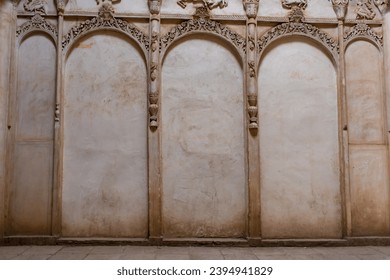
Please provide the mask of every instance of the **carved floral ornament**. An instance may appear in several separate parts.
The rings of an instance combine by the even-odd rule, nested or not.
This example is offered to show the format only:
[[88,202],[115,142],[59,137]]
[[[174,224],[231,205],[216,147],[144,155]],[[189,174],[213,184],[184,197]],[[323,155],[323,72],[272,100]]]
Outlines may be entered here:
[[244,7],[248,18],[256,18],[258,13],[259,4],[259,0],[243,0]]
[[31,19],[23,24],[17,28],[16,32],[16,36],[20,38],[22,38],[27,34],[34,31],[43,31],[49,34],[53,39],[56,43],[58,35],[57,28],[57,27],[52,24],[48,22],[39,14],[35,14]]

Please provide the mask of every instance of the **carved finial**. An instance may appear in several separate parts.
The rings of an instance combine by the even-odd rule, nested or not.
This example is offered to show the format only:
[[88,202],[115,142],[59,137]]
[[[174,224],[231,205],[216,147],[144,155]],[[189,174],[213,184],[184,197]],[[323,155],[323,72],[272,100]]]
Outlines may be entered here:
[[150,0],[148,1],[150,13],[154,15],[156,15],[160,13],[161,5],[161,0]]
[[346,15],[349,3],[349,0],[332,0],[332,2],[333,8],[336,14],[338,20],[344,20]]
[[374,19],[376,15],[373,9],[373,5],[372,0],[359,0],[357,3],[357,7],[356,11],[357,15],[356,19],[361,20],[370,20]]
[[258,129],[258,113],[257,100],[257,96],[255,95],[248,95],[248,100],[249,108],[248,106],[249,122],[249,129]]
[[46,0],[25,0],[23,6],[26,11],[33,12],[36,14],[47,14],[47,4]]
[[259,0],[244,0],[243,3],[245,10],[246,13],[248,18],[256,18],[258,13],[259,4]]

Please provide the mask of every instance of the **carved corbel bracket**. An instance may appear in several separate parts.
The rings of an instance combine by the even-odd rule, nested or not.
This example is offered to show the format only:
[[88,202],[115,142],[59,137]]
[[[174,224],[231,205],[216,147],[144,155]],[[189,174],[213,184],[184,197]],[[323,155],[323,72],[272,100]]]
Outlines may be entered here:
[[162,0],[149,0],[148,2],[150,13],[153,15],[158,15],[160,12],[161,8],[161,4]]
[[336,14],[338,20],[342,20],[343,21],[345,19],[349,3],[349,0],[334,0],[330,1],[332,2],[333,9]]
[[259,0],[243,0],[243,3],[246,14],[249,19],[254,19],[257,17],[259,6]]
[[69,0],[58,0],[54,1],[56,2],[57,11],[58,15],[64,15],[65,7],[68,1]]

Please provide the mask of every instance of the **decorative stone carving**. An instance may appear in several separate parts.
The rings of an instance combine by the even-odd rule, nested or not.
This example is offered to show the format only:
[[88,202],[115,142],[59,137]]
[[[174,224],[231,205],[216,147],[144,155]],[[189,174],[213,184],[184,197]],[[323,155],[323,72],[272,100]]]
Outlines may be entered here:
[[282,0],[282,6],[287,9],[292,9],[297,7],[304,10],[307,6],[307,0]]
[[376,43],[378,46],[383,47],[383,37],[382,35],[377,33],[370,28],[367,24],[363,23],[359,23],[354,26],[348,33],[346,33],[344,37],[344,41],[347,42],[347,43],[356,38],[365,38]]
[[220,9],[227,7],[228,5],[228,1],[226,0],[179,0],[181,1],[177,1],[177,4],[184,9],[186,8],[189,3],[194,3],[192,4],[196,7],[194,8],[204,7],[211,10],[217,7],[222,8]]
[[373,10],[373,5],[372,0],[359,0],[357,3],[357,7],[356,11],[357,15],[356,19],[363,20],[370,20],[374,19],[376,15],[374,11]]
[[151,65],[150,76],[151,80],[154,81],[157,79],[158,73],[158,66],[157,64],[153,64]]
[[384,14],[388,6],[389,2],[389,0],[373,0],[375,5],[381,13],[382,14]]
[[77,39],[88,33],[92,31],[99,30],[114,30],[119,31],[128,35],[135,40],[147,51],[149,50],[149,38],[141,31],[137,27],[130,23],[126,21],[112,17],[106,19],[104,14],[101,18],[101,12],[99,12],[99,16],[83,22],[71,28],[68,33],[64,37],[62,43],[62,48],[64,49],[73,42]]
[[106,3],[115,4],[120,2],[122,0],[96,0],[97,4],[98,5]]
[[312,25],[307,23],[302,23],[290,22],[280,24],[274,27],[260,38],[257,45],[258,47],[258,53],[261,53],[270,43],[279,38],[284,36],[293,35],[300,35],[304,36],[309,37],[319,42],[325,46],[328,50],[336,56],[338,54],[339,50],[338,44],[336,42],[332,37],[318,28]]
[[67,1],[65,0],[56,0],[56,2],[57,10],[58,14],[63,15],[64,13],[65,7],[67,3]]
[[249,120],[249,129],[257,129],[258,127],[258,114],[257,99],[257,95],[247,95],[248,102],[249,106],[248,108]]
[[151,44],[151,48],[152,52],[154,52],[158,50],[159,48],[159,43],[158,36],[159,34],[155,32],[153,32],[152,35]]
[[260,0],[244,0],[243,2],[246,13],[248,18],[256,18],[258,13],[259,1]]
[[256,46],[255,45],[255,38],[251,36],[249,36],[248,39],[248,46],[249,50],[254,51]]
[[57,103],[55,106],[55,122],[60,122],[60,105]]
[[197,32],[205,32],[212,33],[224,38],[230,42],[242,53],[246,53],[246,39],[234,31],[223,25],[218,22],[209,19],[203,18],[195,18],[190,20],[183,22],[173,28],[165,35],[160,39],[161,45],[161,49],[165,49],[169,47],[173,42],[182,37],[190,33]]
[[105,2],[107,3],[103,3],[99,10],[98,14],[100,18],[102,18],[104,20],[109,20],[113,18],[114,16],[115,11],[111,3]]
[[148,1],[149,9],[151,14],[156,15],[160,13],[161,5],[161,0],[150,0]]
[[256,68],[255,63],[254,61],[250,61],[248,62],[249,74],[251,78],[257,77],[256,76]]
[[47,14],[47,1],[45,0],[25,0],[23,6],[26,11],[33,12],[37,14]]
[[57,40],[58,34],[57,27],[50,23],[45,20],[41,15],[37,14],[36,14],[30,19],[32,20],[28,21],[16,29],[16,36],[18,37],[22,37],[27,34],[33,31],[43,31],[49,34],[56,42]]
[[154,128],[158,127],[158,116],[157,118],[159,108],[158,103],[159,96],[158,92],[151,92],[149,95],[149,115],[150,127]]
[[346,15],[347,10],[348,8],[349,0],[332,0],[332,2],[333,8],[336,14],[338,20],[344,20]]

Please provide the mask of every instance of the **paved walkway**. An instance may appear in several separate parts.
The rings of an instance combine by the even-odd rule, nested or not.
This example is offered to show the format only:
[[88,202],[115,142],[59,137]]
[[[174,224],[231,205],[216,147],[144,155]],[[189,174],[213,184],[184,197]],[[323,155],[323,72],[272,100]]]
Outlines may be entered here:
[[373,260],[390,260],[390,247],[377,246],[357,247],[264,247],[257,248],[253,247],[240,248],[232,247],[168,247],[146,246],[6,246],[0,247],[0,260],[103,260],[173,260],[177,259],[182,260],[199,260],[203,259],[216,260],[229,260],[233,259],[244,260],[254,260],[258,259],[263,260]]

